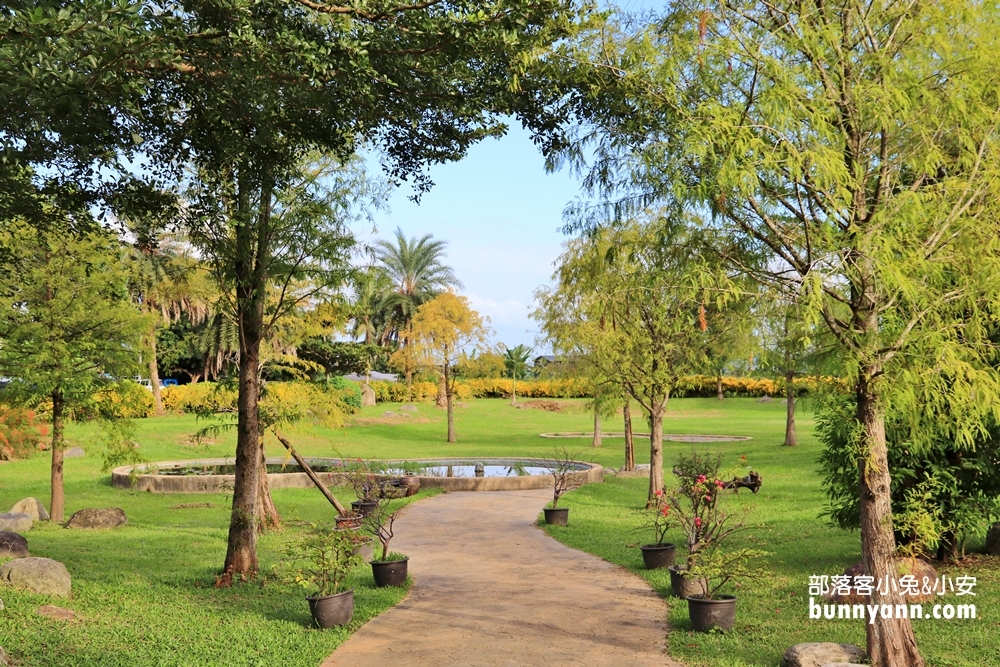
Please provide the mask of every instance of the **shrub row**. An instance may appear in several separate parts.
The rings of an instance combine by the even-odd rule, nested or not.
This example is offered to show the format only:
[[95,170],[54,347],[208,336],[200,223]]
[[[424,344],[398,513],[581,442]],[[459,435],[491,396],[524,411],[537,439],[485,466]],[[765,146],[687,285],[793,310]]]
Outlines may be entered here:
[[[517,396],[527,398],[586,398],[592,395],[590,385],[586,380],[577,378],[518,380],[516,386]],[[728,396],[751,397],[783,395],[785,383],[783,379],[776,380],[740,377],[722,377],[723,392]],[[507,398],[511,396],[513,380],[497,378],[493,379],[465,379],[457,381],[455,391],[458,399],[479,398]],[[705,397],[716,395],[716,377],[704,375],[694,375],[682,377],[676,392],[676,396]],[[401,402],[407,399],[405,382],[373,381],[371,385],[379,402]],[[433,400],[437,394],[437,386],[430,382],[413,382],[414,401]],[[798,396],[815,393],[818,380],[814,377],[804,377],[794,380]],[[819,381],[825,385],[839,384],[839,380],[824,378]]]

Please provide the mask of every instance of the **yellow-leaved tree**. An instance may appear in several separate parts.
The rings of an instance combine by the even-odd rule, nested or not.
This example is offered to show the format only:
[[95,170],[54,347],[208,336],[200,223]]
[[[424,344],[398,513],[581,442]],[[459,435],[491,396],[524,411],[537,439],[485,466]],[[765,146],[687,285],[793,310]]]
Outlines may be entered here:
[[441,294],[419,307],[412,321],[412,344],[415,357],[422,366],[434,368],[441,374],[445,390],[447,413],[447,442],[456,442],[453,413],[454,379],[454,368],[462,351],[469,346],[485,343],[490,334],[489,320],[471,308],[467,299],[449,291]]

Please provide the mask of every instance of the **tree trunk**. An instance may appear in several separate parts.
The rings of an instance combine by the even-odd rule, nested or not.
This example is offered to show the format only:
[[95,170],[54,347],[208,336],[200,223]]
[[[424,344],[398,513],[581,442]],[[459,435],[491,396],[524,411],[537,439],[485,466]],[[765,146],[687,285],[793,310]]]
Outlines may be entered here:
[[56,388],[51,394],[52,402],[52,437],[51,487],[50,520],[60,524],[64,519],[64,485],[63,478],[64,456],[64,399],[61,389]]
[[[878,396],[870,380],[875,374],[872,369],[864,369],[856,384],[857,418],[862,430],[862,450],[859,461],[862,560],[865,574],[873,576],[876,582],[896,579],[895,556],[896,547],[892,524],[890,485],[883,407],[879,403]],[[909,619],[883,618],[880,613],[873,623],[866,623],[867,641],[867,652],[873,664],[879,667],[921,667],[925,664],[918,651]],[[906,601],[898,590],[888,587],[887,593],[872,591],[871,605],[901,605]]]
[[456,443],[456,437],[454,428],[453,407],[453,389],[450,377],[450,364],[446,361],[444,365],[444,382],[446,399],[447,415],[447,442],[452,443]]
[[599,404],[595,395],[594,410],[594,429],[592,446],[597,447],[601,447],[603,443],[602,427],[601,426],[601,418],[599,410]]
[[281,518],[274,504],[269,488],[266,465],[266,452],[264,447],[263,438],[261,438],[260,455],[260,467],[257,512],[257,531],[262,533],[272,529],[277,529],[281,527]]
[[790,370],[786,370],[786,424],[784,446],[788,446],[793,447],[797,445],[795,417],[795,402],[794,371]]
[[650,413],[650,478],[647,503],[647,507],[651,507],[656,501],[655,492],[664,488],[662,436],[663,432],[664,402],[654,401],[652,404],[653,408]]
[[626,471],[631,471],[635,469],[634,448],[632,422],[630,408],[630,401],[626,398],[623,408],[625,443],[625,462],[623,468]]
[[724,400],[724,393],[723,388],[722,377],[720,373],[716,378],[716,384],[717,400]]
[[260,347],[263,336],[263,311],[265,287],[264,266],[267,262],[263,247],[270,210],[270,188],[264,188],[261,199],[261,212],[255,226],[250,209],[249,186],[241,169],[239,188],[239,211],[242,219],[236,228],[236,256],[234,260],[236,301],[240,343],[237,437],[233,501],[225,564],[217,586],[231,585],[233,577],[250,578],[256,574],[258,567],[256,548],[257,510],[260,482],[260,445],[262,434],[259,422],[258,403],[259,399]]
[[512,375],[512,396],[511,405],[514,406],[517,404],[516,397],[516,376]]
[[160,380],[158,371],[156,337],[156,324],[154,320],[149,333],[149,351],[150,355],[149,366],[149,374],[154,401],[154,415],[161,416],[165,414],[163,403],[161,395]]

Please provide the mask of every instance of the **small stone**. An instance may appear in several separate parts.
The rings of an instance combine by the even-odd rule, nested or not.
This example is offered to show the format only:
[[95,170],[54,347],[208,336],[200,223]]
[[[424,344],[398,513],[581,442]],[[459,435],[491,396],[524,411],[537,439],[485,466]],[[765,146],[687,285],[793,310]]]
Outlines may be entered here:
[[399,409],[404,412],[410,412],[415,413],[419,411],[417,406],[413,405],[402,405]]
[[64,458],[72,458],[83,457],[85,454],[85,450],[80,447],[73,447],[66,450],[64,454]]
[[382,417],[391,418],[397,417],[400,416],[396,413],[392,411],[386,411],[382,413]]
[[30,497],[22,500],[17,503],[11,508],[10,513],[15,513],[26,514],[34,521],[47,521],[50,517],[43,504],[35,498]]
[[10,532],[0,532],[0,558],[25,558],[30,556],[26,538],[16,533]]
[[29,531],[32,527],[33,523],[32,519],[29,515],[22,513],[6,513],[0,515],[0,531],[14,532],[21,533]]
[[127,524],[127,517],[121,508],[89,508],[80,510],[73,514],[65,526],[69,528],[94,529],[104,529],[117,528]]
[[0,667],[7,667],[11,664],[7,655],[4,649],[0,646]]
[[866,665],[859,663],[849,663],[840,662],[836,663],[828,663],[822,667],[870,667],[870,665]]
[[757,399],[757,402],[762,403],[769,403],[773,401],[773,400],[769,395],[765,395]]
[[1000,556],[1000,523],[994,523],[990,528],[987,534],[986,541],[986,551],[991,555],[996,556]]
[[832,663],[852,663],[864,658],[865,654],[861,649],[853,645],[828,642],[820,643],[805,643],[796,645],[788,649],[784,656],[783,667],[823,667]]
[[37,614],[58,620],[73,621],[79,620],[79,617],[77,613],[71,610],[52,605],[44,605],[36,609]]
[[71,577],[63,564],[52,559],[33,557],[15,559],[6,563],[0,570],[0,583],[4,583],[36,593],[58,597],[68,597],[71,592]]
[[[0,599],[0,611],[4,610],[4,604],[2,599]],[[2,652],[2,649],[0,649],[0,652]]]

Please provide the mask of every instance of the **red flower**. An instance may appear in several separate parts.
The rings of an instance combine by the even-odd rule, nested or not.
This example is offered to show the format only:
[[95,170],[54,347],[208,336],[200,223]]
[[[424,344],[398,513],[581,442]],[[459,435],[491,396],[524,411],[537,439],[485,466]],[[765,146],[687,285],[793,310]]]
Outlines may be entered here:
[[724,485],[724,484],[721,480],[717,479],[715,481],[715,486],[716,484],[717,488],[722,489]]
[[656,490],[654,493],[655,496],[659,497],[663,495],[663,491],[661,490]]
[[661,514],[664,516],[668,516],[669,514],[669,508],[668,506],[664,506],[661,510]]
[[707,478],[705,475],[699,475],[696,480],[696,482],[700,484],[705,482]]
[[697,517],[694,519],[694,523],[696,527],[701,527],[702,523],[701,517]]

